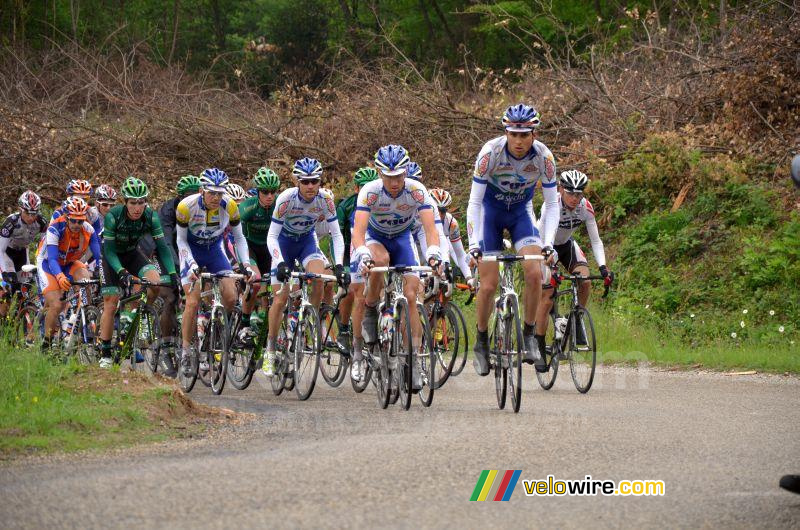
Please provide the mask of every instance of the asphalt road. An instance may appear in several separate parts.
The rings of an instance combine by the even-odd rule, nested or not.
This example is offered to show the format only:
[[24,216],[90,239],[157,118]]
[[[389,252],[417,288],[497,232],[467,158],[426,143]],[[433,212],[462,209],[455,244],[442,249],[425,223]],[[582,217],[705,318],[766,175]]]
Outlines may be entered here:
[[[274,397],[265,386],[255,383],[244,393],[229,389],[217,399],[204,388],[191,394],[202,402],[257,414],[252,422],[198,439],[125,449],[113,453],[32,458],[0,465],[0,519],[4,528],[80,527],[192,528],[268,527],[427,527],[571,526],[797,527],[800,523],[800,497],[777,488],[780,475],[800,472],[800,379],[780,376],[737,376],[624,369],[605,369],[588,395],[579,395],[564,377],[550,393],[531,387],[525,390],[520,414],[497,410],[492,378],[478,378],[470,368],[436,394],[432,409],[424,409],[416,399],[410,411],[378,410],[373,389],[356,396],[347,384],[332,390],[322,383],[308,402],[297,402],[293,395]],[[483,469],[521,469],[520,479],[582,479],[586,474],[601,480],[652,479],[665,481],[664,497],[526,497],[521,480],[508,502],[468,501]]]

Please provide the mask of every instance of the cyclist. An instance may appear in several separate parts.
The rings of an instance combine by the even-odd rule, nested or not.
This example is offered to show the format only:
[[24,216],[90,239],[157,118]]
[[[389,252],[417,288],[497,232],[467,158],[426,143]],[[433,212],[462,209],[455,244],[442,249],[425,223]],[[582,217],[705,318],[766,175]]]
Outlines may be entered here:
[[[67,185],[66,190],[67,198],[72,197],[77,197],[83,199],[88,205],[92,194],[92,186],[87,180],[77,179],[72,179]],[[90,209],[87,215],[87,220],[93,227],[98,235],[102,232],[102,221],[97,210]],[[65,201],[61,207],[55,210],[51,217],[51,221],[64,215]]]
[[[477,333],[474,365],[480,376],[489,374],[488,355],[488,323],[499,278],[499,263],[484,263],[481,259],[483,254],[499,254],[503,248],[503,232],[507,228],[519,255],[535,255],[552,253],[552,242],[557,222],[557,200],[555,162],[549,149],[536,139],[535,130],[540,125],[540,114],[532,107],[522,103],[507,108],[502,119],[505,134],[487,142],[480,151],[475,165],[467,213],[467,223],[471,266],[478,265],[481,281],[477,296]],[[535,364],[537,371],[546,371],[546,364],[539,353],[534,336],[534,327],[538,303],[541,296],[542,266],[534,261],[523,261],[525,286],[524,337],[525,349],[524,362]],[[544,220],[544,246],[535,222],[532,203],[535,186],[540,180],[545,201],[549,206],[548,219]]]
[[[114,207],[106,214],[104,221],[103,248],[104,249],[101,270],[103,309],[100,324],[101,351],[100,366],[105,369],[112,365],[112,339],[115,315],[120,296],[120,287],[125,288],[130,286],[132,277],[144,278],[153,283],[160,283],[160,274],[155,265],[151,263],[139,247],[140,240],[149,235],[154,240],[161,269],[167,273],[176,285],[178,281],[175,266],[163,233],[158,213],[147,205],[149,189],[143,181],[135,177],[127,177],[120,190],[125,203]],[[146,296],[149,304],[158,296],[159,288],[149,288]],[[166,367],[168,372],[173,372],[175,368],[168,364]]]
[[[375,156],[375,164],[382,175],[381,179],[365,184],[359,193],[354,221],[352,244],[355,250],[351,259],[367,276],[372,266],[417,266],[419,262],[411,231],[418,215],[425,233],[427,242],[426,262],[437,270],[441,260],[439,237],[436,230],[433,211],[428,202],[428,192],[421,183],[406,176],[409,159],[406,149],[398,145],[387,145],[379,149]],[[365,341],[370,344],[377,342],[377,307],[384,279],[379,275],[369,276],[362,327],[362,333]],[[419,287],[419,276],[415,273],[404,274],[404,294],[409,301],[411,308],[409,317],[412,328],[412,347],[418,354],[422,341],[422,330],[418,313],[414,308]],[[422,383],[419,368],[415,364],[412,377],[415,388],[420,388]]]
[[[280,186],[280,178],[274,171],[266,167],[260,167],[253,180],[257,194],[243,201],[240,207],[242,230],[248,246],[250,264],[257,278],[271,270],[271,258],[267,245],[267,237],[274,208],[276,194]],[[257,296],[263,285],[257,282],[252,288],[252,296],[242,302],[242,329],[238,337],[244,341],[252,340],[253,333],[250,327],[250,319],[256,303]]]
[[103,184],[94,189],[95,206],[91,207],[90,210],[89,217],[98,217],[100,230],[99,235],[102,240],[105,215],[110,211],[112,207],[116,205],[118,195],[115,189],[111,185]]
[[[589,181],[585,174],[576,170],[561,172],[558,189],[559,193],[557,206],[559,214],[558,228],[554,238],[554,249],[560,263],[572,274],[589,275],[588,263],[584,254],[572,235],[582,225],[586,226],[594,256],[605,284],[610,285],[614,279],[614,274],[607,268],[603,243],[600,237],[592,205],[582,194]],[[548,316],[552,303],[552,285],[548,284],[543,287],[542,298],[539,305],[536,324],[536,338],[540,351],[544,351],[545,340],[544,336],[548,325]],[[591,282],[586,280],[579,283],[578,291],[579,302],[584,308],[588,302],[591,289]],[[583,325],[576,325],[576,345],[586,345],[585,331]],[[546,204],[542,206],[541,219],[547,218]]]
[[[28,248],[41,234],[45,233],[48,224],[46,219],[40,213],[41,199],[35,192],[28,190],[21,194],[18,200],[19,211],[8,216],[0,227],[0,270],[3,282],[15,282],[22,266],[29,264]],[[8,310],[8,305],[4,296],[0,303],[0,317],[6,317]]]
[[[428,205],[434,213],[435,226],[439,236],[441,257],[443,263],[449,263],[449,247],[445,244],[446,238],[443,229],[442,219],[436,214],[437,210],[437,205],[428,192],[426,199]],[[419,248],[421,255],[426,255],[427,243],[424,231],[418,217],[417,216],[411,230],[414,239]],[[421,182],[422,178],[422,171],[420,166],[413,161],[408,164],[406,177]]]
[[[223,236],[224,248],[226,255],[234,267],[238,266],[231,226],[228,226],[225,231]],[[238,207],[247,197],[247,195],[243,187],[230,181],[226,186],[226,196],[235,202]]]
[[[186,297],[182,328],[183,344],[181,362],[184,372],[188,374],[191,369],[189,349],[194,342],[201,288],[193,288],[201,267],[214,274],[232,272],[232,267],[223,249],[223,235],[227,227],[231,226],[234,239],[236,256],[239,263],[244,264],[244,273],[252,278],[253,271],[250,267],[247,245],[242,232],[239,208],[225,193],[229,180],[226,173],[216,168],[208,168],[200,176],[200,193],[186,197],[177,206],[176,218],[181,280]],[[232,278],[225,278],[221,280],[222,302],[227,311],[232,310],[237,298],[236,281]],[[200,368],[206,369],[206,361],[201,359]]]
[[62,207],[64,213],[50,222],[45,236],[40,242],[37,255],[37,269],[40,287],[46,307],[44,340],[42,346],[43,350],[49,349],[53,335],[58,329],[58,318],[64,307],[61,295],[70,289],[72,281],[88,279],[89,273],[84,263],[79,260],[89,248],[95,260],[101,259],[100,241],[93,227],[87,220],[89,205],[80,197],[69,197]]
[[439,218],[441,219],[445,239],[449,244],[449,250],[448,255],[455,260],[456,264],[466,280],[470,280],[472,276],[469,264],[469,257],[464,249],[461,237],[459,224],[455,217],[448,209],[452,202],[452,198],[449,192],[440,188],[434,188],[430,190],[430,194],[437,206]]
[[[328,220],[318,218],[315,228],[315,232],[320,249],[322,253],[324,270],[329,272],[332,268],[330,256],[332,239],[330,237],[330,232]],[[332,304],[333,294],[333,285],[326,283],[323,290],[322,303],[328,304]],[[332,191],[326,188],[320,188],[320,194],[333,201],[335,196]],[[344,250],[344,243],[341,244]]]
[[[349,280],[342,265],[344,246],[332,197],[321,193],[320,186],[323,168],[318,160],[306,157],[295,161],[292,174],[297,179],[297,185],[282,192],[277,198],[267,240],[273,263],[271,282],[273,286],[287,281],[296,261],[300,262],[306,272],[324,274],[323,254],[319,248],[315,232],[316,222],[327,221],[332,239],[335,265],[334,272],[341,286]],[[276,358],[275,345],[280,326],[281,315],[289,296],[288,289],[280,289],[274,296],[269,312],[269,329],[266,356],[267,361],[262,368],[266,376],[274,375]],[[321,282],[315,280],[310,301],[318,309],[322,294]]]
[[380,179],[377,171],[370,167],[362,167],[354,173],[355,193],[339,202],[337,206],[337,215],[345,243],[345,249],[343,264],[350,268],[351,278],[351,284],[348,290],[348,294],[340,303],[340,321],[339,335],[346,345],[353,336],[353,361],[351,365],[351,378],[360,382],[364,376],[366,368],[363,352],[364,343],[361,325],[364,309],[364,279],[358,269],[351,266],[350,257],[350,247],[357,197],[361,188],[368,183]]

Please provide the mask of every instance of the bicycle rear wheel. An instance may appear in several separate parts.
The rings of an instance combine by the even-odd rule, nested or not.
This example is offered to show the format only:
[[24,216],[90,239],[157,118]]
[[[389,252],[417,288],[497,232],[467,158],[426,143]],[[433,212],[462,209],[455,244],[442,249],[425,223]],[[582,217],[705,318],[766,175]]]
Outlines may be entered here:
[[432,339],[433,352],[436,363],[436,378],[434,388],[440,388],[449,378],[459,353],[459,344],[460,340],[459,333],[460,323],[451,303],[434,310],[431,317],[430,328]]
[[506,317],[505,352],[505,356],[508,367],[508,387],[511,399],[513,411],[518,414],[521,404],[522,370],[522,360],[523,352],[525,348],[523,339],[522,328],[519,313],[518,303],[517,298],[513,296],[508,300],[510,313]]
[[321,331],[319,316],[315,308],[306,304],[301,310],[303,313],[298,323],[294,341],[294,376],[295,390],[299,400],[307,400],[314,391],[320,361]]
[[399,400],[403,410],[409,410],[413,391],[412,370],[413,355],[412,342],[412,332],[408,302],[404,299],[396,300],[394,329],[392,335],[392,351],[397,361],[397,368],[395,372],[395,380],[398,384],[399,392]]
[[[589,311],[581,307],[577,307],[570,316],[569,328],[568,353],[571,374],[577,390],[581,393],[586,393],[591,388],[596,366],[596,344],[593,323]],[[583,331],[586,341],[585,345],[578,345],[577,336],[579,329]]]
[[[356,393],[361,393],[365,390],[369,383],[371,379],[372,375],[372,369],[368,362],[367,364],[364,376],[362,381],[356,381],[351,378],[351,385],[353,389]],[[363,358],[365,359],[367,358],[366,345],[365,345],[362,352]],[[372,353],[376,355],[378,353]]]
[[96,338],[99,329],[100,317],[99,310],[93,306],[83,306],[83,318],[86,320],[81,325],[78,348],[78,358],[82,364],[92,365],[98,362],[98,355]]
[[209,323],[209,327],[210,339],[208,351],[209,377],[213,394],[217,395],[221,394],[224,388],[227,373],[229,341],[228,337],[225,312],[220,306],[213,310]]
[[[424,407],[430,407],[432,403],[435,389],[438,388],[437,377],[439,367],[437,365],[439,361],[433,349],[433,338],[424,307],[418,303],[417,307],[422,329],[422,340],[420,349],[416,359],[414,361],[418,366],[422,381],[422,386],[418,392],[418,396]],[[454,355],[451,359],[451,365],[455,358]]]
[[33,302],[27,302],[22,305],[17,314],[16,325],[16,338],[28,344],[35,342],[38,337],[39,317],[40,310]]
[[323,329],[321,335],[324,342],[321,348],[319,364],[319,368],[324,380],[332,387],[338,387],[343,381],[347,373],[348,359],[347,352],[339,341],[339,316],[333,307],[327,304],[322,304],[320,311],[320,319]]
[[380,365],[369,375],[374,374],[379,408],[386,409],[389,403],[392,389],[392,374],[389,368],[389,352],[391,348],[391,341],[380,341],[373,349],[371,355],[378,357]]
[[198,349],[197,347],[191,347],[189,353],[190,362],[187,373],[184,372],[184,367],[180,365],[180,361],[176,364],[178,373],[178,379],[181,389],[186,393],[191,392],[198,378],[198,370],[199,366]]
[[465,319],[459,307],[451,302],[448,305],[452,307],[460,322],[459,332],[460,352],[457,352],[457,358],[451,371],[450,376],[458,376],[463,370],[467,361],[469,353],[469,337]]
[[[253,361],[254,354],[259,345],[232,344],[230,349],[228,358],[227,379],[229,379],[232,386],[238,390],[243,390],[247,388],[251,382],[254,374],[255,368]],[[229,322],[231,342],[234,342],[239,333],[241,321],[241,310],[237,307],[230,313]]]
[[489,355],[490,359],[494,364],[494,373],[496,396],[499,409],[504,409],[506,404],[507,392],[507,367],[504,366],[504,361],[503,351],[505,343],[505,326],[503,321],[495,315],[493,327],[489,343],[492,350]]
[[[289,350],[286,323],[286,314],[283,312],[279,332],[276,342],[276,354],[278,358],[277,368],[274,374],[270,379],[271,388],[275,396],[280,395],[286,387],[288,376],[288,360]],[[263,362],[267,362],[266,357]]]
[[545,335],[546,352],[544,352],[544,358],[548,364],[548,371],[543,373],[536,371],[537,379],[541,387],[545,390],[551,389],[556,379],[558,373],[560,345],[561,341],[556,339],[556,323],[553,315],[551,313],[548,329]]
[[144,364],[151,373],[156,373],[158,366],[158,344],[160,337],[160,323],[159,316],[155,310],[147,304],[143,304],[139,309],[141,313],[139,324],[138,332],[134,340],[134,350],[138,349],[144,360]]

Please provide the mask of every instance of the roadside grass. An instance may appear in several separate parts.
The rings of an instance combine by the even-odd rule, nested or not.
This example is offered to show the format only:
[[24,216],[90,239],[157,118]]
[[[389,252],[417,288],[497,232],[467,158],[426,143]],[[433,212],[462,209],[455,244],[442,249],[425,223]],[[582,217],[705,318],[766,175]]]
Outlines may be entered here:
[[[754,370],[763,372],[800,374],[800,347],[797,340],[793,345],[795,333],[783,335],[771,334],[769,339],[763,340],[754,332],[743,338],[724,337],[708,338],[701,336],[691,342],[662,330],[656,326],[631,315],[611,310],[607,304],[591,303],[589,307],[594,322],[598,348],[598,364],[636,364],[643,361],[658,365],[685,368],[700,368],[723,371],[738,370]],[[462,305],[467,298],[457,294],[458,302],[467,322],[471,349],[475,339],[475,304]]]
[[71,363],[57,363],[32,349],[15,348],[5,340],[0,343],[0,364],[2,371],[0,390],[0,457],[22,453],[102,449],[190,436],[201,432],[214,412],[195,405],[172,386],[158,384],[139,374],[103,370]]

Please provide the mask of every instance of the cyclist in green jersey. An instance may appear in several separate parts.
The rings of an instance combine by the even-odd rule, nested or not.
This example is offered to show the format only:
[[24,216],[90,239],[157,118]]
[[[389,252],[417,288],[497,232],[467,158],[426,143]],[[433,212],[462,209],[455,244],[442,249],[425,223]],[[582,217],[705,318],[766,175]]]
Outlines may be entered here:
[[[103,238],[103,256],[101,270],[102,289],[104,304],[100,326],[101,348],[100,366],[106,368],[112,365],[112,349],[111,340],[113,332],[115,314],[120,295],[120,286],[127,287],[133,277],[145,277],[148,281],[156,283],[160,281],[160,276],[156,268],[137,247],[140,239],[149,234],[155,242],[159,261],[163,271],[167,272],[175,285],[180,285],[171,253],[166,243],[158,214],[147,205],[148,188],[144,182],[134,177],[128,177],[120,190],[125,203],[114,207],[105,215]],[[148,303],[158,296],[158,288],[148,289]],[[168,367],[168,371],[173,371],[175,367]]]
[[[254,186],[257,191],[257,195],[244,200],[239,206],[242,228],[249,249],[250,263],[257,278],[263,273],[268,274],[271,269],[271,257],[267,247],[267,237],[273,212],[276,195],[280,187],[280,178],[275,172],[266,167],[261,167],[257,172],[254,178]],[[252,340],[252,333],[250,327],[250,318],[257,300],[256,296],[260,290],[262,284],[258,283],[252,285],[252,295],[249,300],[244,300],[242,304],[242,329],[239,336],[242,341]]]

